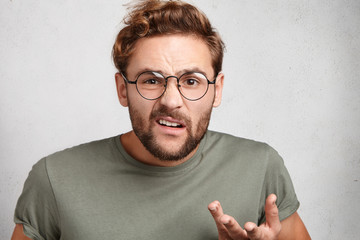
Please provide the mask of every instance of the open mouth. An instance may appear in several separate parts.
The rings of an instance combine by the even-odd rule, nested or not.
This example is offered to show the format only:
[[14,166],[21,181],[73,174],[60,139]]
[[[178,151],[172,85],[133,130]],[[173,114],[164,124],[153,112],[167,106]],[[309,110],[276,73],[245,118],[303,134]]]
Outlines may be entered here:
[[171,122],[163,119],[160,119],[158,122],[160,125],[174,128],[182,128],[185,127],[181,124],[175,122]]

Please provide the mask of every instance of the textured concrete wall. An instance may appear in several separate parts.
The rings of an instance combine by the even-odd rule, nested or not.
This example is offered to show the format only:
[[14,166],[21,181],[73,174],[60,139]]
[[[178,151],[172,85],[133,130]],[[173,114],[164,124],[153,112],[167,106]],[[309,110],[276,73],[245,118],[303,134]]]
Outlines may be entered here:
[[[360,44],[360,2],[355,0],[311,1],[306,0],[290,1],[237,1],[193,0],[210,18],[223,37],[227,47],[223,70],[226,76],[223,103],[214,112],[210,128],[249,138],[267,142],[278,150],[283,157],[291,175],[301,203],[300,213],[313,239],[356,239],[360,234],[357,222],[360,211],[358,202],[360,198]],[[125,10],[121,1],[80,0],[70,1],[0,0],[0,203],[0,239],[9,239],[13,228],[12,217],[16,202],[31,166],[42,157],[55,151],[83,142],[119,134],[130,129],[127,110],[118,105],[113,76],[115,71],[110,58],[111,48]]]

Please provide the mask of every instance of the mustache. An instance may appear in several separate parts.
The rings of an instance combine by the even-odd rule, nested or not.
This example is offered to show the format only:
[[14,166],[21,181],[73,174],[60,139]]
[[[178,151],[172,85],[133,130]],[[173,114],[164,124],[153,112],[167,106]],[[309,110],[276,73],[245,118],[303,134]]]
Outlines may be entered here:
[[159,117],[170,117],[176,119],[181,120],[185,122],[187,126],[190,126],[191,120],[188,116],[176,110],[174,111],[169,111],[165,106],[161,106],[157,109],[152,111],[149,118],[151,120],[155,119]]

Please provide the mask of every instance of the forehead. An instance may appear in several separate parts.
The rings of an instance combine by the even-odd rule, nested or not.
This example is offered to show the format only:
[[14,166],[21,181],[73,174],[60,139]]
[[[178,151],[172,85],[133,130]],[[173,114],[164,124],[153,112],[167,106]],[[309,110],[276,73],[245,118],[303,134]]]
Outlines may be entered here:
[[134,76],[144,70],[150,70],[159,71],[165,74],[176,75],[188,70],[198,69],[209,74],[213,72],[211,54],[208,46],[201,38],[191,35],[183,35],[177,34],[175,35],[165,35],[139,39],[135,45],[135,50],[130,58],[127,70],[127,73]]

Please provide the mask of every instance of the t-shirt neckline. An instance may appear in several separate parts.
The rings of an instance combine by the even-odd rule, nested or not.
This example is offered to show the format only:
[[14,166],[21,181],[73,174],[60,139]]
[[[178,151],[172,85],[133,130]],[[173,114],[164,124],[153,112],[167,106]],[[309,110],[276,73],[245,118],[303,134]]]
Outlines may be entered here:
[[201,154],[206,143],[207,139],[207,131],[203,138],[200,142],[199,146],[194,155],[187,161],[176,166],[170,167],[165,167],[149,165],[139,161],[130,156],[125,150],[120,140],[121,135],[115,137],[115,142],[117,149],[122,156],[123,160],[127,163],[133,166],[141,169],[146,172],[151,173],[163,175],[175,175],[190,171],[192,169],[198,165],[201,161]]

